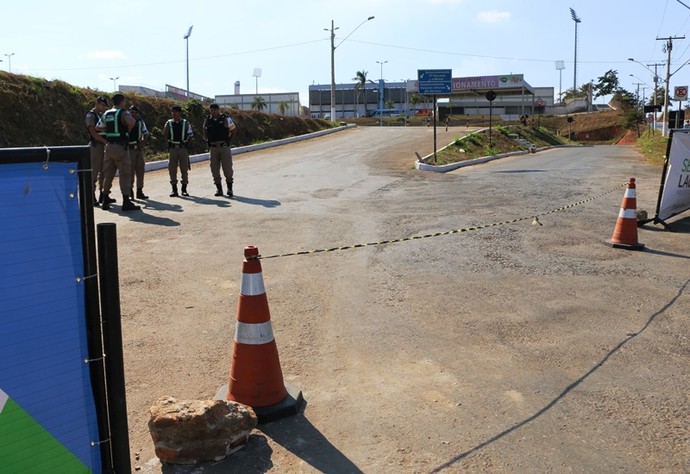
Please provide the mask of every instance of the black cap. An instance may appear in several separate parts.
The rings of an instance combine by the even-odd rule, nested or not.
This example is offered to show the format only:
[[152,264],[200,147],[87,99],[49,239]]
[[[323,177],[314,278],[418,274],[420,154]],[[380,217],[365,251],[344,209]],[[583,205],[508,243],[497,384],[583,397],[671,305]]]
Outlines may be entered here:
[[211,104],[210,104],[209,108],[212,109],[219,109],[219,105],[217,103],[213,103]]
[[102,96],[98,96],[96,100],[98,104],[99,103],[108,106],[109,106],[108,102],[106,98]]
[[140,111],[138,107],[134,105],[131,105],[129,108],[130,111],[134,111],[138,112]]
[[174,111],[182,112],[182,108],[180,106],[176,105],[175,105],[171,107],[171,110]]

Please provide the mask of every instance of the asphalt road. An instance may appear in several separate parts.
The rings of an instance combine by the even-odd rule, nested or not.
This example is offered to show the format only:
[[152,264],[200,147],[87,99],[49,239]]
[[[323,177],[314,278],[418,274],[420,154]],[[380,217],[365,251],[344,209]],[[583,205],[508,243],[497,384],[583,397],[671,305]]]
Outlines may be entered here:
[[[638,178],[638,206],[653,214],[661,171],[648,165],[631,147],[606,146],[567,148],[503,159],[442,174],[413,171],[414,152],[429,153],[434,140],[430,129],[370,127],[242,156],[236,160],[236,199],[215,198],[207,164],[193,166],[189,198],[169,198],[166,172],[147,173],[145,190],[151,197],[141,213],[95,210],[97,222],[117,222],[132,464],[144,472],[367,472],[687,472],[690,460],[689,280],[690,218],[685,214],[674,220],[674,233],[650,225],[638,231],[645,252],[614,249],[603,244],[613,231],[628,177]],[[243,249],[247,245],[258,245],[284,379],[302,390],[307,403],[299,415],[259,427],[243,450],[221,463],[191,467],[159,466],[147,430],[148,408],[157,397],[209,398],[227,381]],[[293,254],[370,242],[366,247],[304,255]],[[439,136],[439,143],[452,141],[457,128]]]

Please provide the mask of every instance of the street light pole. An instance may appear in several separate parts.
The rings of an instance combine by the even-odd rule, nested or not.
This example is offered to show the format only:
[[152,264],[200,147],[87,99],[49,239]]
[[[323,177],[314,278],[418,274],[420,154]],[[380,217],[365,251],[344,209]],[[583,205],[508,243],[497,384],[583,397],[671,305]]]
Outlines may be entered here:
[[117,77],[110,77],[110,81],[111,79],[113,82],[113,89],[116,93],[117,89],[116,82],[119,78],[119,76]]
[[[662,63],[657,63],[645,65],[637,61],[633,58],[628,58],[628,60],[636,63],[643,67],[653,74],[654,86],[653,107],[654,105],[653,120],[653,129],[656,129],[656,122],[657,112],[656,110],[658,97],[658,83],[659,79],[657,71],[657,66],[662,66]],[[654,71],[653,71],[647,66],[654,66]]]
[[13,52],[14,53],[4,54],[4,56],[8,57],[8,72],[12,73],[11,68],[11,57],[16,54]]
[[189,50],[188,46],[189,44],[188,40],[192,33],[193,25],[189,27],[189,28],[187,33],[183,37],[186,42],[186,97],[189,98],[190,91],[189,80]]
[[331,72],[330,109],[330,121],[336,121],[336,104],[335,100],[336,96],[335,92],[336,88],[335,79],[335,49],[339,46],[360,27],[366,22],[375,18],[374,16],[370,16],[349,33],[338,45],[335,45],[335,31],[340,28],[334,26],[334,20],[332,20],[330,29],[324,28],[325,31],[330,31],[331,65]]

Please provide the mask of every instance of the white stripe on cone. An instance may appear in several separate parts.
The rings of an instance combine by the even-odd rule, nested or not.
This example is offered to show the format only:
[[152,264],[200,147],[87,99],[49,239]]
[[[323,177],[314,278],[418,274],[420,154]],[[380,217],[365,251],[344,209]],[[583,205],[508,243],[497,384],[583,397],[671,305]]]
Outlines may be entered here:
[[270,343],[274,340],[271,323],[270,321],[262,323],[245,323],[238,321],[236,325],[235,340],[238,343],[250,345],[260,345]]
[[632,209],[625,209],[621,208],[619,214],[618,218],[634,219],[636,220],[637,218],[636,214],[636,210]]
[[241,294],[245,296],[254,296],[261,295],[265,293],[265,289],[262,276],[262,273],[243,273],[241,283]]
[[636,198],[636,194],[635,189],[628,189],[630,188],[626,189],[624,197],[627,198]]

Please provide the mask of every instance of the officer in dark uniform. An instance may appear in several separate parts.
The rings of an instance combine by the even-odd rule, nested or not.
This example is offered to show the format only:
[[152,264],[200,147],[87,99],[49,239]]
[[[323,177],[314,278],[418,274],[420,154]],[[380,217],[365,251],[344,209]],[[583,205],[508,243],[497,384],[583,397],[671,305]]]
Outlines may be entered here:
[[145,171],[144,148],[144,142],[148,136],[149,132],[137,106],[133,105],[129,107],[130,113],[135,120],[135,124],[129,135],[129,152],[132,165],[132,179],[130,195],[134,197],[134,185],[135,177],[137,185],[136,199],[149,199],[143,192]]
[[169,155],[169,163],[168,168],[172,190],[170,197],[178,197],[177,176],[177,169],[180,168],[181,176],[181,194],[184,196],[189,196],[187,191],[188,179],[188,172],[190,168],[189,153],[187,147],[188,141],[193,135],[191,124],[187,120],[182,117],[182,110],[180,106],[174,105],[171,109],[172,118],[167,121],[164,127],[164,136],[168,137]]
[[222,196],[223,192],[220,172],[221,168],[226,179],[227,187],[227,196],[233,197],[233,166],[230,145],[232,139],[236,134],[236,125],[230,117],[220,111],[218,104],[214,103],[209,106],[209,113],[204,122],[204,137],[207,141],[209,146],[210,166],[214,183],[217,189],[215,196]]
[[129,133],[135,124],[135,120],[127,110],[124,95],[118,93],[113,96],[113,107],[104,113],[103,118],[107,143],[105,147],[105,156],[103,168],[104,180],[103,186],[104,200],[102,206],[103,211],[109,209],[108,196],[117,171],[119,171],[119,183],[123,198],[122,211],[128,211],[141,209],[131,201],[130,191],[132,182],[131,172],[132,168],[128,149],[129,143]]
[[[89,136],[90,152],[94,198],[94,203],[103,203],[103,178],[102,169],[104,158],[104,148],[106,143],[104,127],[102,121],[102,115],[107,110],[108,102],[105,97],[99,96],[96,100],[94,107],[86,113],[85,119],[87,131]],[[98,199],[95,194],[97,185],[100,192]]]

